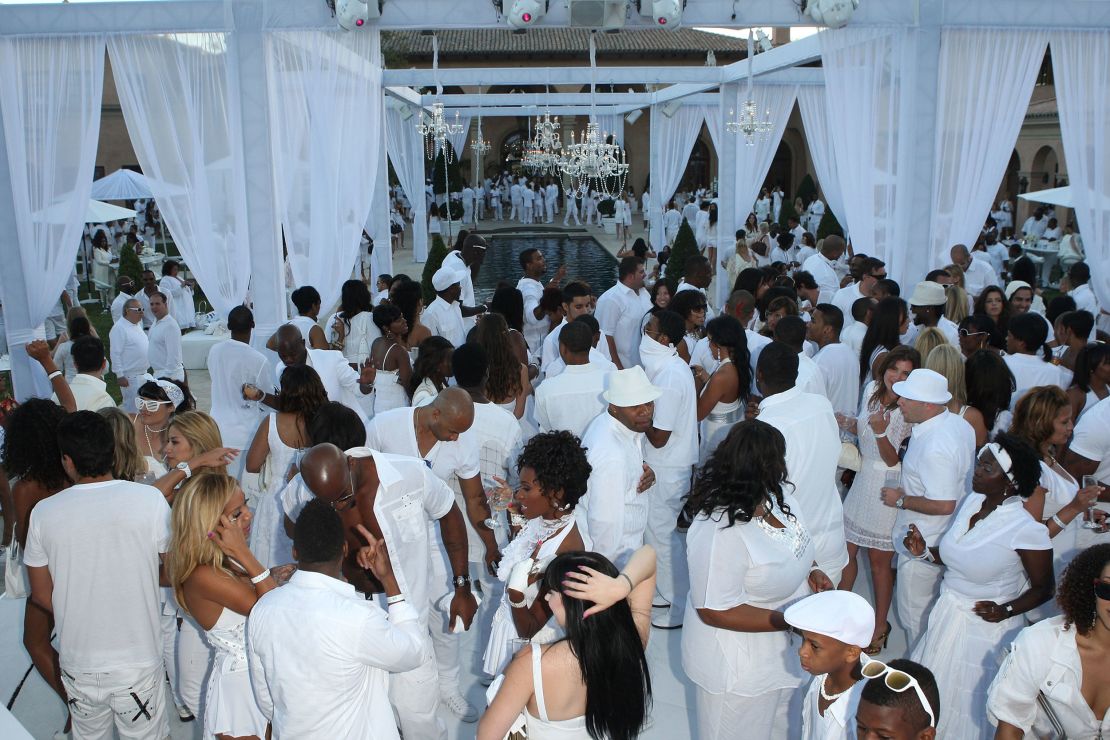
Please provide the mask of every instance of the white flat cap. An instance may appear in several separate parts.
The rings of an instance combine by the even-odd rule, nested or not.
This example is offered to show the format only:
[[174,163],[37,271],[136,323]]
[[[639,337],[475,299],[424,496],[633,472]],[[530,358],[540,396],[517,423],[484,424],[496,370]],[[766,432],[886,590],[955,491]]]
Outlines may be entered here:
[[871,605],[861,596],[849,591],[831,590],[811,595],[787,608],[784,613],[784,620],[794,628],[827,636],[849,645],[865,648],[870,645],[875,626],[875,614]]
[[446,266],[438,269],[434,274],[432,278],[432,284],[434,289],[438,292],[448,289],[452,285],[461,282],[461,277],[459,272],[450,266]]

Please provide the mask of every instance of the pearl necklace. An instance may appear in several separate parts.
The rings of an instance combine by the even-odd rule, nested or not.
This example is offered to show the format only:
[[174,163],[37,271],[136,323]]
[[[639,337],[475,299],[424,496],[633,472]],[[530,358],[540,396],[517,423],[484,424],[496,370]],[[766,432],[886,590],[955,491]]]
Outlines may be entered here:
[[822,678],[819,687],[820,696],[823,700],[831,702],[834,701],[852,688],[852,685],[841,691],[831,695],[825,692],[825,687],[828,676],[826,673]]
[[[144,436],[148,446],[148,450],[152,458],[156,458],[165,461],[165,456],[159,458],[153,449],[153,446],[148,433],[152,430],[147,425],[143,424]],[[153,430],[157,435],[167,430],[168,426],[161,429],[157,429]]]

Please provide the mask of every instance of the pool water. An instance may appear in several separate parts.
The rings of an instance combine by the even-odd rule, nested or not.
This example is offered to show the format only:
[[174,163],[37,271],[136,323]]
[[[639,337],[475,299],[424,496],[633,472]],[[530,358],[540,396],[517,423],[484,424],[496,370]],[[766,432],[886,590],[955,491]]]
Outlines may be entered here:
[[488,238],[489,247],[478,279],[475,284],[475,292],[478,300],[486,300],[491,297],[500,281],[515,285],[522,275],[518,255],[527,249],[534,248],[541,250],[546,259],[548,279],[552,277],[561,265],[567,266],[567,277],[563,284],[572,280],[582,280],[590,285],[594,295],[599,295],[616,283],[618,261],[591,236],[495,236]]

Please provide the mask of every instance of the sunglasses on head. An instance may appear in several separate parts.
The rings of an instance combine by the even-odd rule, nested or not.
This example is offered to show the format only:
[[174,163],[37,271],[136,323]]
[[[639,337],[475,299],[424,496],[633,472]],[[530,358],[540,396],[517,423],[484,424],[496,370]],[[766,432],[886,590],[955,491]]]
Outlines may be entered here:
[[905,672],[890,667],[881,661],[869,658],[865,655],[861,655],[862,664],[861,669],[862,675],[869,680],[883,678],[887,688],[898,693],[902,693],[912,688],[916,693],[921,704],[929,716],[930,722],[930,727],[936,727],[935,714],[917,679]]
[[1103,600],[1110,601],[1110,582],[1104,581],[1100,579],[1094,579],[1094,590],[1097,598]]
[[159,409],[160,405],[166,404],[167,406],[173,402],[142,398],[144,397],[136,397],[136,402],[137,410],[141,411],[145,410],[151,412],[155,412]]

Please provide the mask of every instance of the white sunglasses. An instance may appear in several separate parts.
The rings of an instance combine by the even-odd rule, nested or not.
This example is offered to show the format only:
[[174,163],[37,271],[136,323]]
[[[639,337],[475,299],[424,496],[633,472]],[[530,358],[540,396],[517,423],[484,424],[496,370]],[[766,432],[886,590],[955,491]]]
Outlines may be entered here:
[[137,411],[141,411],[145,410],[152,413],[157,411],[162,404],[172,404],[172,401],[165,401],[136,397],[135,401]]
[[862,664],[861,669],[862,675],[869,680],[883,678],[886,687],[900,694],[913,687],[922,706],[929,715],[930,727],[936,727],[935,715],[931,706],[916,678],[905,672],[891,667],[881,661],[872,659],[861,653]]

